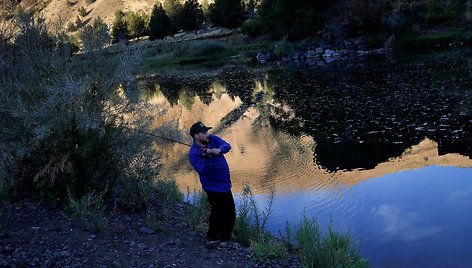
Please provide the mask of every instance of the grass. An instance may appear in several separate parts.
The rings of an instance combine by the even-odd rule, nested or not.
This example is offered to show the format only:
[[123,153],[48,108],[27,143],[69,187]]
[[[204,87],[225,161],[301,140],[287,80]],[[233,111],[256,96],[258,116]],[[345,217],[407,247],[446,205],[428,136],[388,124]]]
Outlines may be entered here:
[[330,224],[326,233],[321,232],[319,224],[315,218],[309,219],[305,216],[304,218],[298,227],[296,234],[296,238],[301,261],[305,267],[368,267],[368,262],[364,259],[362,259],[356,249],[352,238],[349,233],[340,234],[336,233]]
[[208,198],[207,194],[203,191],[198,192],[194,189],[193,196],[193,201],[190,200],[190,191],[191,190],[187,189],[187,199],[186,201],[188,214],[187,215],[189,221],[194,228],[199,229],[203,229],[207,227],[207,222],[210,212],[210,206],[208,202]]
[[103,201],[103,194],[88,193],[90,194],[85,195],[78,200],[74,199],[69,194],[69,207],[72,215],[76,218],[89,230],[95,233],[99,233],[105,229],[107,223],[104,214],[106,208]]

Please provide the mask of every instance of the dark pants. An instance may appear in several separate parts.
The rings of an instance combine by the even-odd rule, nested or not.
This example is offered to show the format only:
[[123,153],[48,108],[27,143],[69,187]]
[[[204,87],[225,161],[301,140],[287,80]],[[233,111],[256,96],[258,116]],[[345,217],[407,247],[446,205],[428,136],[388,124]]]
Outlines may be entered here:
[[231,191],[225,192],[217,192],[209,191],[205,190],[208,196],[209,203],[211,207],[210,215],[209,220],[209,227],[208,231],[207,236],[209,240],[216,240],[225,241],[230,240],[235,222],[236,216],[235,205],[233,197]]

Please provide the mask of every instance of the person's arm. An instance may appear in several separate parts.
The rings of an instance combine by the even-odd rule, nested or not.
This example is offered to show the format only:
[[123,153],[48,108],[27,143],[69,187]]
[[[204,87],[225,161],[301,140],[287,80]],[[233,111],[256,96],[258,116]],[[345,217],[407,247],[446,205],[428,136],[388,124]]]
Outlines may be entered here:
[[216,144],[216,148],[211,149],[211,153],[215,155],[224,154],[230,151],[231,149],[231,145],[227,142],[219,137],[212,134],[211,139],[215,139],[214,140]]
[[194,168],[199,174],[202,173],[206,173],[211,166],[211,162],[209,158],[206,158],[202,157],[200,152],[191,152],[189,155],[189,161]]

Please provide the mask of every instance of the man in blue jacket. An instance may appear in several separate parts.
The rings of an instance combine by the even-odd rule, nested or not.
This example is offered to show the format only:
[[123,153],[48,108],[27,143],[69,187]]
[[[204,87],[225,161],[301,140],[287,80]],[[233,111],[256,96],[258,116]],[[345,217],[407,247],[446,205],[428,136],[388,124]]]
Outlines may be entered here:
[[231,190],[230,173],[228,163],[223,155],[231,149],[231,145],[218,136],[209,134],[208,131],[212,127],[207,127],[201,122],[197,122],[190,127],[190,133],[193,139],[193,144],[189,151],[189,161],[199,175],[203,190],[207,193],[209,202],[211,207],[207,237],[210,241],[214,241],[218,240],[222,242],[230,240],[236,217],[235,205]]

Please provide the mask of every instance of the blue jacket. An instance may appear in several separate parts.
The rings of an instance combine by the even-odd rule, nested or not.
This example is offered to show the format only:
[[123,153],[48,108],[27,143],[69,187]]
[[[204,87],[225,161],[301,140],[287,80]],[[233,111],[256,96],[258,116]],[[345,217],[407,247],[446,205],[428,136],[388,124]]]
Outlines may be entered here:
[[228,192],[231,188],[230,173],[228,164],[223,154],[227,153],[231,148],[230,144],[219,137],[214,135],[210,135],[209,140],[208,149],[214,149],[216,148],[221,150],[221,154],[216,156],[214,155],[206,158],[202,156],[202,151],[200,146],[193,142],[192,146],[189,151],[189,160],[191,164],[198,173],[202,187],[205,190],[217,192]]

